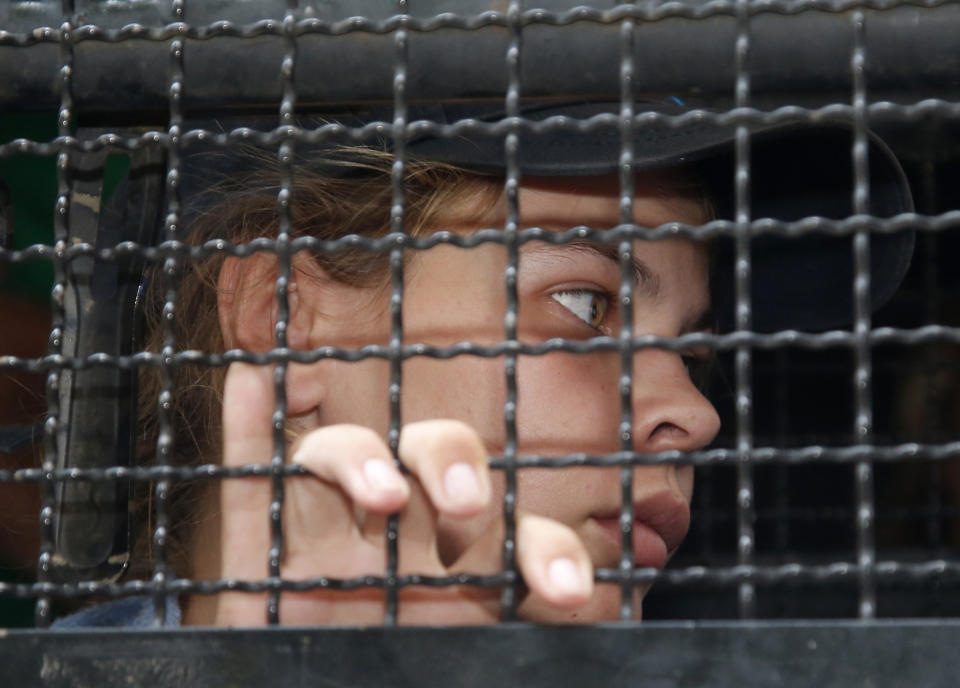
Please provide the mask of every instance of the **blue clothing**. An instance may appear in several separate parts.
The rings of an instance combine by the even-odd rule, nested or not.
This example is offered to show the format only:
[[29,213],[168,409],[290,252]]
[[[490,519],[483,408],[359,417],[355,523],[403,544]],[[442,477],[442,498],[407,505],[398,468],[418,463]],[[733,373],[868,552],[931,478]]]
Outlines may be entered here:
[[[146,628],[154,627],[154,598],[150,596],[134,596],[119,599],[84,609],[78,612],[54,621],[51,627],[55,630],[63,630],[93,627],[123,627]],[[181,612],[176,595],[168,595],[166,599],[166,617],[164,627],[180,627]]]

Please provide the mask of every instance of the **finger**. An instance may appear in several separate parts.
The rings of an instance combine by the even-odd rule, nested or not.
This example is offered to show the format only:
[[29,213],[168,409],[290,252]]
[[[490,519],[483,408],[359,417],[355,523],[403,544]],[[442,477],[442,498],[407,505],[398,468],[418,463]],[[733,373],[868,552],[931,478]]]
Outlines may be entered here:
[[[272,378],[272,367],[234,363],[229,368],[225,380],[223,410],[223,464],[227,467],[269,463],[273,449],[272,419],[274,402]],[[223,571],[233,577],[244,578],[257,578],[266,575],[266,553],[269,547],[269,531],[267,517],[271,496],[269,482],[261,479],[225,478],[220,483],[220,504],[221,554]]]
[[293,454],[292,461],[303,466],[322,479],[341,487],[360,507],[382,514],[398,511],[406,504],[410,494],[408,483],[396,466],[389,448],[375,431],[361,426],[344,424],[324,427],[313,431],[304,437]]
[[577,608],[588,602],[593,594],[593,566],[589,555],[577,535],[566,525],[544,517],[524,513],[519,515],[517,521],[517,564],[530,590],[531,597],[540,597],[553,607],[568,610]]
[[448,420],[432,420],[408,424],[402,429],[398,450],[401,461],[418,477],[433,504],[439,512],[449,516],[460,517],[474,516],[486,509],[491,497],[491,487],[486,451],[477,433],[463,422]]
[[[520,510],[516,516],[516,537],[517,565],[527,586],[527,591],[519,590],[521,610],[537,609],[537,617],[575,609],[588,602],[593,594],[593,570],[590,556],[576,534],[568,527],[558,522]],[[498,518],[482,530],[482,534],[465,549],[449,567],[448,574],[492,575],[503,571],[504,521]],[[494,619],[499,614],[500,596],[498,588],[464,588],[475,601],[484,605],[489,615]]]
[[228,369],[224,385],[223,418],[223,465],[228,466],[241,466],[253,463],[266,463],[270,461],[273,449],[272,416],[274,411],[273,366],[258,366],[242,363],[232,363]]

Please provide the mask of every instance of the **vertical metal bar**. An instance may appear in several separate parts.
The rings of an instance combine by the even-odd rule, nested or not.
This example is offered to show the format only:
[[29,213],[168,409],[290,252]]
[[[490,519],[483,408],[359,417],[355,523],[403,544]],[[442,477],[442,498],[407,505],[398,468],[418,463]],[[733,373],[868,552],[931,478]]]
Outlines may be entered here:
[[[945,402],[942,386],[936,383],[935,378],[944,364],[940,347],[935,345],[929,345],[923,348],[924,356],[922,374],[926,382],[922,415],[928,420],[929,433],[925,438],[915,437],[911,441],[924,441],[934,443],[944,442],[946,438],[945,410],[950,406]],[[940,287],[940,273],[938,260],[940,233],[932,232],[917,238],[923,247],[923,290],[924,324],[935,324],[940,322],[942,311],[942,291]],[[932,557],[944,556],[945,546],[943,528],[943,466],[941,462],[928,462],[929,478],[927,489],[927,511],[925,521],[925,533]],[[938,127],[930,127],[924,138],[922,177],[923,198],[920,212],[927,215],[938,213],[935,150],[940,140]]]
[[[937,259],[940,248],[940,233],[925,233],[920,240],[924,248],[924,270],[923,298],[925,309],[924,324],[935,324],[940,322],[942,315],[942,294],[939,265]],[[941,462],[931,462],[929,466],[928,507],[930,512],[926,520],[927,538],[934,556],[943,556],[945,549],[944,528],[943,466]],[[937,166],[934,153],[941,139],[938,127],[929,127],[925,139],[922,174],[923,202],[921,213],[929,215],[939,213]],[[947,436],[947,428],[943,390],[940,384],[925,384],[924,414],[929,420],[931,432],[920,441],[943,443]],[[932,381],[944,365],[941,349],[936,346],[925,346],[924,377]]]
[[[922,374],[925,381],[924,389],[923,414],[927,421],[928,435],[922,438],[916,437],[910,440],[943,443],[947,436],[944,409],[951,408],[944,397],[942,385],[937,382],[936,377],[945,364],[940,347],[936,345],[927,345],[924,349],[924,359]],[[941,462],[928,462],[928,472],[925,526],[925,535],[932,556],[943,556],[945,548],[943,528],[943,466]],[[939,233],[927,233],[920,240],[924,247],[924,282],[922,290],[925,314],[925,324],[939,323],[941,316],[940,270],[936,257],[938,253]],[[924,172],[924,186],[929,189],[932,197],[935,185],[934,164],[928,159]],[[936,213],[935,202],[929,202],[923,212],[931,215]]]
[[[158,466],[170,465],[174,441],[170,411],[173,400],[174,386],[176,342],[174,328],[179,277],[179,260],[172,255],[164,260],[163,273],[166,288],[163,315],[164,336],[160,367],[161,389],[158,399],[158,436],[156,448]],[[166,185],[167,214],[165,219],[164,238],[167,242],[178,239],[180,204],[180,139],[183,124],[182,105],[184,70],[184,40],[176,39],[170,43],[168,96],[169,106],[169,120],[167,144],[168,166]],[[153,536],[154,573],[154,626],[166,625],[167,596],[163,590],[169,575],[166,559],[166,543],[168,523],[167,502],[170,486],[168,480],[159,480],[154,489],[155,526]],[[172,0],[172,10],[174,21],[184,21],[184,0]]]
[[[747,344],[737,347],[735,360],[736,378],[737,448],[740,455],[737,478],[738,562],[742,567],[752,565],[755,546],[754,523],[755,519],[753,467],[748,456],[753,445],[752,408],[752,348]],[[736,247],[735,254],[736,326],[739,331],[749,331],[752,326],[752,315],[750,285],[751,277],[750,228],[750,132],[746,126],[737,126],[735,143],[735,191]],[[735,98],[737,108],[747,107],[749,103],[750,87],[748,64],[750,49],[749,0],[736,0],[737,35],[735,51],[736,73]],[[755,587],[750,581],[744,581],[738,587],[739,614],[742,619],[755,616]]]
[[[405,191],[404,184],[406,156],[405,152],[407,115],[406,88],[408,53],[408,33],[405,27],[400,27],[394,37],[395,59],[393,84],[394,108],[392,135],[394,147],[394,160],[391,170],[392,200],[390,218],[391,233],[401,234],[405,233]],[[391,298],[390,302],[391,330],[389,345],[390,374],[389,391],[389,405],[390,421],[388,435],[388,444],[399,466],[398,450],[402,421],[401,412],[402,368],[404,271],[404,250],[402,245],[396,245],[391,249],[390,258],[391,280]],[[396,625],[398,620],[398,591],[397,578],[399,553],[398,530],[399,514],[391,514],[387,523],[387,567],[385,579],[385,625]],[[398,11],[405,15],[407,8],[407,0],[398,0]]]
[[[44,426],[44,452],[43,465],[44,479],[41,487],[43,498],[39,517],[40,535],[37,576],[39,582],[49,581],[54,554],[56,485],[51,476],[56,467],[59,447],[66,429],[61,427],[60,388],[60,369],[52,367],[46,380],[47,416]],[[72,185],[69,154],[65,151],[58,154],[56,163],[57,191],[54,219],[54,284],[51,290],[51,328],[48,342],[50,355],[55,356],[62,354],[65,316],[64,301],[67,284],[67,262],[63,255],[68,247],[70,198]],[[58,138],[62,143],[71,135],[74,117],[72,88],[73,66],[73,29],[74,9],[73,0],[62,0],[63,19],[59,31],[59,50],[60,64],[59,77],[60,107],[58,113]],[[35,610],[36,627],[47,628],[51,621],[51,598],[47,595],[39,595]]]
[[[505,358],[505,372],[506,394],[504,406],[505,440],[504,453],[505,492],[503,510],[505,525],[505,538],[503,548],[503,570],[512,576],[511,581],[504,587],[501,597],[501,619],[507,622],[516,618],[516,550],[515,533],[517,432],[516,427],[517,397],[516,372],[517,357],[515,350],[517,343],[518,300],[517,296],[519,200],[518,196],[520,177],[517,159],[519,135],[513,126],[505,138],[506,175],[504,191],[507,204],[507,214],[504,230],[504,239],[508,261],[505,273],[506,309],[504,317],[505,340],[511,347]],[[511,0],[507,14],[510,38],[506,54],[506,63],[508,82],[505,100],[506,113],[509,118],[517,118],[519,114],[521,42],[521,8],[519,0]]]
[[[872,353],[869,342],[871,322],[870,275],[870,237],[868,228],[862,227],[855,232],[853,240],[854,264],[854,336],[855,370],[854,375],[855,405],[855,437],[858,444],[869,444],[872,440],[873,427],[872,408]],[[865,17],[863,11],[856,11],[852,16],[854,42],[851,63],[853,87],[854,139],[851,153],[854,173],[853,208],[855,215],[862,216],[869,213],[870,203],[867,125],[867,101],[865,77],[866,56],[865,43]],[[858,461],[855,468],[857,512],[857,557],[860,568],[859,583],[859,615],[861,619],[875,618],[876,604],[873,570],[875,559],[874,528],[874,494],[872,461]]]
[[[618,255],[621,273],[619,292],[621,323],[619,342],[621,370],[618,383],[621,405],[619,432],[620,448],[626,452],[632,452],[634,443],[632,401],[633,363],[633,270],[632,241],[629,237],[618,245]],[[634,221],[633,122],[634,22],[626,19],[621,26],[620,105],[620,156],[618,165],[620,190],[619,209],[619,222],[623,225],[632,225]],[[634,616],[632,572],[634,567],[633,544],[634,511],[633,504],[633,465],[624,465],[621,470],[621,509],[620,513],[621,551],[619,566],[622,577],[620,615],[621,620],[630,620]]]
[[[279,146],[278,159],[280,176],[280,188],[277,199],[279,226],[276,244],[277,270],[275,293],[277,304],[277,320],[274,327],[274,341],[276,349],[287,350],[287,332],[290,314],[288,293],[291,271],[290,236],[292,227],[291,206],[293,199],[294,145],[292,137],[285,137]],[[285,427],[287,410],[286,379],[288,360],[282,357],[275,365],[273,377],[275,400],[275,407],[272,419],[273,449],[271,460],[272,499],[269,516],[271,532],[271,543],[268,555],[269,578],[276,584],[280,581],[284,542],[282,515],[285,495],[283,471],[286,460],[286,444]],[[279,112],[279,127],[295,127],[295,118],[296,96],[294,85],[297,46],[295,37],[297,0],[288,0],[283,25],[284,51],[280,73],[282,96]],[[279,607],[281,591],[273,587],[268,594],[267,611],[268,624],[275,625],[279,623]]]
[[[778,463],[772,467],[775,476],[774,487],[775,504],[773,517],[775,521],[775,548],[779,556],[787,556],[790,545],[790,529],[792,517],[790,510],[790,495],[789,491],[791,467],[787,465]],[[776,408],[780,411],[777,415],[777,447],[784,448],[789,447],[789,417],[787,411],[791,394],[789,368],[789,357],[786,350],[778,349],[775,355],[774,373],[777,379],[776,394],[777,399]]]

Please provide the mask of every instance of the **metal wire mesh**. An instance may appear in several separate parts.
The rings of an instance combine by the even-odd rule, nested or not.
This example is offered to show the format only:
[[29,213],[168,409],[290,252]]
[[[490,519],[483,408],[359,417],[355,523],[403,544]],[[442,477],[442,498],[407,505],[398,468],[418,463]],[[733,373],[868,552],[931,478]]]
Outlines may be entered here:
[[[46,375],[42,465],[0,470],[0,483],[37,484],[42,496],[36,581],[0,583],[0,596],[36,600],[36,625],[49,626],[55,600],[152,595],[154,624],[165,626],[170,595],[268,592],[266,619],[277,625],[282,594],[289,591],[383,588],[386,595],[385,625],[397,624],[400,589],[412,586],[470,585],[502,588],[501,619],[516,620],[520,581],[516,558],[517,471],[581,466],[620,467],[622,550],[618,568],[596,570],[596,582],[620,585],[620,619],[635,618],[634,588],[654,581],[667,592],[652,614],[657,618],[770,617],[769,590],[786,600],[798,587],[821,593],[840,585],[843,616],[871,619],[884,613],[883,595],[896,585],[914,591],[936,585],[953,600],[960,563],[946,532],[957,526],[957,500],[945,504],[945,479],[960,451],[955,422],[942,415],[935,432],[899,434],[880,427],[877,394],[904,395],[903,363],[911,351],[924,351],[928,378],[956,361],[960,319],[941,316],[937,300],[948,301],[957,284],[939,278],[935,260],[955,247],[960,215],[954,200],[938,201],[935,163],[919,154],[914,185],[932,198],[919,199],[920,210],[885,218],[870,215],[869,129],[916,132],[937,122],[956,180],[958,104],[955,99],[960,71],[955,62],[907,61],[920,74],[885,71],[892,59],[875,37],[909,13],[960,28],[956,2],[764,1],[624,4],[605,9],[511,1],[504,10],[481,10],[478,3],[436,3],[427,14],[403,1],[348,17],[313,3],[254,3],[228,11],[212,3],[132,3],[113,18],[104,3],[14,3],[0,19],[0,49],[14,57],[55,45],[57,53],[58,132],[53,140],[16,139],[0,144],[0,159],[21,155],[55,156],[57,189],[53,242],[0,251],[0,264],[52,264],[50,351],[34,356],[0,355],[0,369]],[[390,449],[398,456],[403,363],[415,358],[446,360],[462,356],[503,359],[505,448],[489,465],[505,475],[503,566],[499,574],[435,577],[398,573],[398,519],[388,519],[385,575],[284,580],[284,480],[306,472],[287,458],[287,370],[292,363],[381,360],[389,362]],[[517,444],[517,359],[559,353],[620,355],[618,452],[525,456]],[[167,562],[168,495],[175,482],[265,477],[272,483],[267,579],[199,581],[177,576]],[[172,460],[174,373],[184,366],[223,368],[235,362],[274,366],[273,453],[262,463],[240,467],[176,465]],[[586,240],[617,246],[624,317],[617,335],[530,343],[518,338],[518,267],[521,247],[532,242],[563,243]],[[446,347],[404,342],[404,267],[409,254],[443,245],[469,248],[502,244],[507,256],[503,341],[492,345],[465,342]],[[751,286],[752,247],[758,236],[798,237],[813,233],[851,238],[853,248],[852,327],[828,332],[754,332]],[[633,243],[673,237],[734,242],[735,330],[664,337],[633,332]],[[638,452],[634,448],[634,355],[649,348],[682,353],[692,346],[715,350],[733,373],[730,442],[695,451]],[[301,250],[330,254],[348,248],[390,255],[390,335],[388,344],[294,350],[289,347],[291,258]],[[733,219],[645,228],[633,223],[635,132],[734,125]],[[751,216],[751,148],[756,130],[771,124],[840,122],[852,128],[852,214],[844,218],[756,219]],[[417,238],[406,231],[407,140],[428,135],[449,141],[465,135],[504,137],[506,223],[466,235],[443,231]],[[394,154],[389,232],[379,239],[349,235],[332,240],[291,235],[296,150],[337,141],[363,142],[377,135],[388,137]],[[555,132],[610,133],[619,135],[619,220],[617,227],[521,228],[519,149],[526,138]],[[57,510],[64,483],[152,484],[153,572],[149,580],[57,579]],[[245,258],[261,251],[277,256],[275,346],[267,352],[184,350],[174,335],[174,321],[192,316],[178,308],[180,274],[189,264],[217,255]],[[277,235],[237,244],[220,237],[192,246],[181,212],[183,153],[198,143],[228,150],[243,144],[275,151],[280,172]],[[75,465],[68,460],[70,397],[62,391],[80,371],[159,369],[162,386],[156,406],[158,432],[154,465]],[[163,349],[76,353],[67,309],[74,264],[132,261],[164,265]],[[164,151],[164,216],[157,242],[130,237],[110,243],[74,233],[77,160],[85,156]],[[679,462],[701,469],[691,542],[670,569],[636,568],[632,558],[634,467]],[[699,88],[706,104],[675,115],[646,109],[639,96],[666,90],[655,64],[643,61],[647,28],[691,39],[709,22],[723,35],[703,51],[724,52],[733,69],[699,83],[691,56],[666,92],[682,95]],[[871,298],[871,238],[906,231],[918,232],[924,262],[907,281],[929,317],[874,320]],[[766,60],[778,35],[770,16],[831,26],[831,51],[845,57],[812,86],[800,60],[784,95],[770,85],[777,75]],[[571,37],[611,27],[615,47],[598,49],[615,71],[558,91],[531,36],[545,27]],[[829,380],[846,380],[853,392],[842,429],[793,431],[790,385],[803,384],[804,362]],[[389,71],[388,89],[375,77],[318,84],[306,80],[331,41],[356,37],[388,39],[387,59],[374,47],[366,59]],[[141,126],[132,128],[108,103],[111,88],[76,69],[78,53],[99,66],[114,44],[143,52],[143,88],[119,103]],[[258,83],[224,96],[192,54],[236,56],[265,38],[281,57]],[[505,115],[493,122],[410,120],[408,106],[426,94],[437,98],[500,97]],[[601,95],[619,99],[619,111],[579,120],[557,117],[536,122],[523,116],[523,97]],[[391,119],[352,127],[336,121],[308,126],[297,116],[324,102],[379,99],[392,102]],[[261,107],[279,101],[274,127],[218,130],[188,127],[186,113]],[[442,55],[450,31],[467,44],[502,50],[496,68],[465,58],[450,61],[465,71],[452,79],[447,65],[424,70],[424,54]],[[897,467],[924,466],[922,500],[891,508],[877,487],[895,482]],[[885,550],[883,522],[915,518],[930,546]],[[4,103],[52,105],[39,83],[53,74],[27,68],[14,95],[0,87]],[[801,477],[806,469],[846,482],[835,502],[791,503],[817,477]],[[813,532],[827,523],[846,523],[842,546],[817,549]],[[690,610],[716,589],[736,590],[735,609]],[[148,72],[152,49],[165,49],[163,100]],[[952,386],[924,392],[931,415],[959,392]],[[895,101],[872,99],[873,77]],[[932,615],[957,615],[957,606],[933,604]],[[364,54],[354,43],[336,43],[349,56]],[[151,126],[162,101],[164,128]],[[785,602],[787,618],[805,615]],[[676,50],[659,59],[676,61]]]

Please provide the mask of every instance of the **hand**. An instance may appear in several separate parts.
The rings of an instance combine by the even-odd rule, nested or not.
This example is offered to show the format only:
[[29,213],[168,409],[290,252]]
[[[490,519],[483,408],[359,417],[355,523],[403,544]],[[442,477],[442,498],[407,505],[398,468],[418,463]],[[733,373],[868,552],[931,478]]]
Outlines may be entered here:
[[[399,575],[447,576],[462,573],[489,575],[502,570],[503,517],[499,517],[476,539],[441,559],[438,549],[437,516],[459,519],[477,518],[501,507],[491,503],[492,491],[486,452],[476,433],[463,423],[443,419],[408,424],[401,432],[398,455],[411,474],[405,478],[395,465],[389,448],[373,430],[355,425],[327,426],[308,433],[289,448],[291,457],[313,475],[286,478],[283,514],[284,550],[280,573],[285,580],[301,580],[315,577],[348,578],[386,573],[386,516],[399,511]],[[574,609],[588,602],[594,590],[591,559],[577,536],[565,525],[533,514],[517,512],[517,563],[529,591],[520,608]],[[268,576],[270,480],[255,478],[221,480],[219,495],[219,538],[212,538],[213,566],[196,566],[202,576],[256,580]],[[233,363],[225,382],[223,416],[223,462],[227,467],[267,462],[272,453],[271,417],[274,409],[272,368]],[[453,586],[444,588],[408,587],[399,590],[399,622],[405,624],[488,624],[498,620],[500,588]],[[383,623],[385,594],[378,588],[365,588],[353,591],[318,590],[281,593],[280,619],[283,624],[366,625]],[[265,594],[223,593],[215,596],[194,596],[186,613],[185,623],[248,626],[266,623]]]

